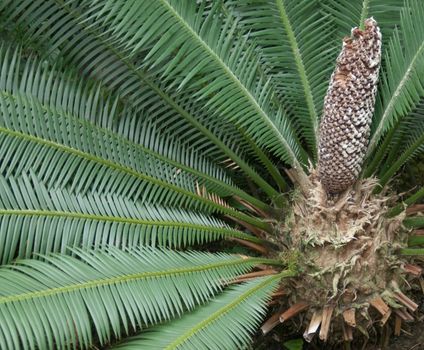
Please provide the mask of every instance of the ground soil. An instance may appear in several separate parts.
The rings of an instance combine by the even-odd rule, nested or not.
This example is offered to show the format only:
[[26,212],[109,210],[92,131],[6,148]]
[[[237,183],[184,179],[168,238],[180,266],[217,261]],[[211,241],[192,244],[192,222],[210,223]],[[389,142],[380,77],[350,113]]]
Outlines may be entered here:
[[424,350],[424,323],[422,320],[421,322],[417,322],[413,324],[406,326],[402,336],[395,338],[391,341],[389,349],[404,350]]

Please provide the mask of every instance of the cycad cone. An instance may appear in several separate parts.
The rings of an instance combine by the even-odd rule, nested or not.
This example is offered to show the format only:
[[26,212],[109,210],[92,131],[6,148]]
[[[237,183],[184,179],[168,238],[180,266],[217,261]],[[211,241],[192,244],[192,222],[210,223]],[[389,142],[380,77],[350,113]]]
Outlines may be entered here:
[[[310,341],[314,334],[307,332],[320,332],[321,340],[327,340],[327,336],[334,331],[343,332],[346,341],[359,329],[364,333],[373,326],[376,318],[382,323],[387,322],[391,313],[405,309],[405,303],[397,300],[403,283],[406,278],[404,263],[396,254],[397,248],[405,246],[407,234],[401,230],[402,217],[387,219],[387,211],[394,198],[384,194],[374,195],[373,190],[378,183],[373,179],[357,180],[367,147],[371,120],[374,108],[376,87],[380,63],[381,35],[375,19],[365,20],[365,30],[353,29],[351,38],[344,38],[342,51],[338,58],[325,101],[324,114],[320,129],[319,156],[318,171],[311,174],[310,179],[313,185],[309,190],[298,194],[293,199],[293,210],[282,227],[280,236],[285,246],[296,252],[302,276],[287,287],[292,289],[290,304],[305,302],[310,306],[306,317],[310,323],[305,332],[305,339]],[[344,319],[342,315],[349,315],[349,320]],[[377,303],[379,310],[372,306]]]
[[318,166],[320,179],[327,192],[336,193],[343,191],[353,184],[359,175],[364,156],[367,148],[370,131],[370,125],[374,110],[376,90],[381,58],[381,34],[376,22],[372,18],[365,21],[365,30],[353,29],[352,34],[353,38],[344,38],[343,48],[337,60],[335,71],[333,72],[327,94],[324,103],[324,112],[320,127],[319,150],[319,162]]

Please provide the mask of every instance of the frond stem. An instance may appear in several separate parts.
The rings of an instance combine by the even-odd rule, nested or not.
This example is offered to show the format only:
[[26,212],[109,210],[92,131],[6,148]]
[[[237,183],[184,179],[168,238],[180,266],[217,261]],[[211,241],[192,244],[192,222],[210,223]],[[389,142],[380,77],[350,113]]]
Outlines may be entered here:
[[409,217],[403,220],[403,223],[406,228],[411,228],[411,229],[424,227],[424,216],[418,216],[416,217]]
[[384,126],[386,123],[386,119],[388,119],[391,115],[396,106],[398,98],[402,95],[401,93],[404,86],[409,80],[410,75],[413,71],[415,64],[418,60],[420,56],[424,51],[424,42],[423,42],[412,59],[410,63],[398,85],[395,90],[391,96],[389,103],[388,103],[380,120],[377,128],[372,137],[368,148],[367,155],[369,156],[376,146],[384,130]]
[[194,193],[164,181],[160,180],[148,175],[142,174],[132,169],[117,163],[93,155],[49,140],[44,139],[31,135],[0,127],[0,131],[10,136],[33,142],[68,153],[72,154],[81,158],[96,162],[100,164],[119,171],[123,172],[140,179],[168,189],[194,199],[207,205],[221,212],[240,219],[267,231],[270,230],[270,226],[266,223],[236,210],[232,208],[220,205],[209,199],[198,195]]
[[423,235],[420,235],[416,236],[410,236],[408,240],[408,246],[415,246],[424,245],[424,237]]
[[0,209],[0,216],[25,216],[36,217],[34,216],[43,217],[59,217],[76,219],[101,221],[149,226],[172,227],[189,228],[222,234],[229,237],[236,237],[245,240],[258,243],[262,243],[263,241],[254,236],[229,228],[208,226],[197,224],[172,221],[144,220],[125,217],[121,217],[107,216],[74,212],[51,211],[45,210],[26,210],[4,209]]
[[176,349],[185,343],[189,339],[202,329],[206,327],[233,309],[243,302],[248,298],[259,290],[266,287],[278,279],[292,277],[296,275],[292,270],[286,270],[278,274],[267,278],[259,284],[243,293],[233,300],[232,302],[218,310],[194,327],[190,329],[185,333],[180,336],[165,348],[167,350]]
[[55,0],[55,2],[73,16],[77,24],[85,30],[93,35],[137,76],[141,80],[153,90],[177,112],[192,125],[209,139],[240,167],[251,179],[271,197],[278,195],[278,192],[271,186],[234,152],[211,132],[199,122],[189,113],[181,107],[165,92],[147,77],[150,76],[140,69],[138,69],[131,63],[120,53],[116,49],[112,47],[104,40],[102,36],[92,29],[87,27],[80,22],[78,14],[67,6],[63,1]]
[[410,256],[420,256],[424,255],[424,248],[422,249],[418,248],[402,248],[404,249],[400,249],[400,251],[399,251],[401,255]]
[[242,259],[238,258],[233,260],[203,265],[172,269],[164,271],[155,271],[135,273],[88,281],[47,289],[23,293],[22,294],[6,296],[0,296],[0,304],[18,302],[31,299],[40,298],[53,295],[69,293],[79,290],[94,288],[116,284],[120,284],[134,280],[158,278],[169,278],[169,276],[173,276],[201,272],[229,266],[234,266],[246,264],[267,264],[268,259],[260,258],[249,258],[251,257]]
[[415,193],[393,208],[388,212],[388,217],[393,217],[399,214],[404,211],[407,207],[413,204],[417,201],[424,197],[424,186]]
[[317,146],[318,124],[318,116],[314,102],[309,80],[307,75],[305,66],[303,62],[302,55],[292,26],[289,18],[287,14],[283,0],[276,0],[276,5],[277,5],[282,23],[285,29],[290,43],[291,49],[295,59],[296,65],[300,78],[303,88],[307,106],[308,108],[310,120],[314,133],[313,132],[312,148],[313,158],[316,159],[317,155]]

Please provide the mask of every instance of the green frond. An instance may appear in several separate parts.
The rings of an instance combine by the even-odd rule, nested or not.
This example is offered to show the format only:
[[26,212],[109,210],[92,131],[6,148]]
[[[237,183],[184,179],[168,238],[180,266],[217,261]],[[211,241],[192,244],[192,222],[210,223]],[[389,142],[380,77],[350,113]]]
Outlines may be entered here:
[[[18,174],[34,169],[41,181],[46,182],[48,187],[62,187],[69,185],[72,191],[83,193],[94,191],[107,193],[112,192],[151,203],[176,204],[182,206],[191,206],[215,210],[236,216],[245,221],[266,228],[263,223],[224,204],[196,192],[196,183],[183,172],[143,152],[134,145],[126,143],[119,136],[104,131],[87,122],[62,114],[47,106],[42,105],[31,97],[22,95],[13,95],[0,90],[0,104],[3,115],[0,121],[0,145],[4,151],[1,156],[0,172],[10,175]],[[49,125],[48,129],[40,125]]]
[[402,165],[415,155],[417,155],[422,152],[423,152],[424,148],[424,128],[420,133],[416,133],[416,140],[411,144],[409,144],[407,148],[391,166],[387,171],[380,175],[380,183],[383,187],[390,180],[399,169]]
[[424,186],[404,200],[396,206],[389,211],[388,215],[391,217],[395,216],[401,213],[407,207],[415,203],[424,197]]
[[419,216],[415,217],[409,217],[405,219],[404,219],[403,223],[405,227],[410,228],[419,228],[424,227],[424,216]]
[[299,133],[309,146],[314,157],[316,157],[318,124],[321,113],[324,97],[333,65],[332,57],[335,53],[331,38],[331,23],[328,16],[321,13],[318,1],[305,0],[301,1],[285,0],[265,0],[253,2],[243,0],[229,2],[233,7],[235,16],[239,16],[249,35],[258,45],[263,57],[264,64],[268,66],[276,84],[280,95],[286,96],[287,102],[293,110],[296,122],[299,126]]
[[[157,185],[175,189],[180,188],[184,192],[189,191],[194,194],[194,184],[190,184],[191,180],[184,179],[172,168],[145,154],[125,143],[117,136],[113,136],[83,121],[67,115],[63,115],[47,106],[42,105],[32,97],[18,94],[13,95],[1,90],[0,95],[0,103],[2,111],[2,118],[0,122],[0,128],[3,153],[1,170],[7,175],[24,173],[31,169],[36,169],[41,181],[46,181],[49,187],[63,187],[67,185],[71,185],[71,190],[84,193],[90,190],[108,191],[116,190],[125,195],[135,198],[143,196],[146,201],[153,202],[161,198],[149,198],[148,192],[140,190]],[[95,168],[98,171],[94,180],[90,174]],[[119,187],[115,184],[119,177]]]
[[417,246],[424,245],[424,236],[410,236],[408,240],[408,246]]
[[[238,42],[231,34],[231,30],[213,10],[204,15],[202,5],[197,8],[196,3],[160,0],[152,4],[136,1],[115,2],[108,1],[96,2],[96,10],[92,15],[103,20],[113,34],[113,39],[121,42],[130,57],[139,53],[142,48],[152,46],[145,57],[145,65],[159,67],[164,79],[179,88],[197,88],[196,97],[204,101],[206,110],[213,114],[219,113],[230,121],[242,127],[255,141],[260,147],[265,147],[289,163],[295,165],[305,164],[305,159],[301,159],[301,148],[296,142],[289,124],[282,112],[270,110],[268,106],[271,92],[266,81],[253,81],[251,71],[255,72],[257,64],[249,54],[250,50],[243,49],[245,42]],[[137,21],[127,20],[128,16],[137,13]],[[201,81],[208,85],[202,86],[193,76],[202,76]],[[181,57],[185,57],[184,64],[181,64]],[[173,56],[174,50],[178,50],[177,54]],[[99,11],[100,2],[103,7]]]
[[[364,177],[378,176],[381,190],[406,163],[424,150],[424,7],[421,0],[0,0],[0,265],[0,349],[96,348],[165,349],[245,349],[265,313],[271,295],[282,279],[297,276],[296,262],[278,255],[278,236],[287,214],[296,209],[296,190],[308,197],[309,185],[297,184],[291,190],[285,179],[301,183],[316,163],[318,128],[328,81],[343,39],[354,26],[363,26],[364,19],[373,16],[382,30],[384,54],[369,147],[364,166]],[[424,256],[424,240],[416,229],[424,227],[424,215],[402,216],[403,230],[411,231],[407,246],[396,253],[407,256]],[[188,250],[195,245],[201,245],[225,238],[276,259]],[[424,187],[418,187],[387,210],[386,218],[399,215],[410,205],[424,198]],[[240,276],[268,264],[277,268],[257,273],[263,277],[244,282]],[[227,251],[245,251],[231,246]],[[220,249],[215,244],[204,249]]]
[[422,20],[424,13],[424,9],[420,2],[415,0],[405,2],[405,8],[401,11],[400,26],[400,30],[395,29],[383,57],[384,64],[380,76],[380,88],[377,97],[376,109],[372,127],[372,135],[368,150],[368,156],[376,149],[383,136],[387,132],[417,104],[424,95],[424,82],[423,78],[424,66],[424,24]]
[[[379,155],[384,150],[386,150],[387,155],[384,159],[384,166],[382,166],[378,176],[383,187],[403,165],[414,157],[420,155],[424,150],[424,100],[421,100],[414,110],[397,122],[395,126],[387,133],[381,147],[381,152],[379,149]],[[386,143],[389,146],[385,147]]]
[[33,257],[34,253],[43,254],[52,252],[69,253],[69,247],[93,248],[106,245],[124,248],[142,245],[153,245],[168,246],[176,248],[208,242],[228,237],[234,237],[255,242],[261,242],[257,238],[232,228],[220,220],[200,213],[155,205],[149,205],[131,201],[124,197],[113,194],[101,194],[89,192],[85,195],[72,193],[66,189],[48,189],[32,174],[15,179],[11,177],[7,180],[0,175],[0,262],[5,265],[16,258]]
[[191,349],[195,350],[206,349],[240,349],[245,347],[265,314],[267,302],[271,293],[277,287],[281,275],[259,279],[234,287],[220,295],[206,305],[198,308],[192,313],[163,326],[156,327],[128,340],[115,347],[118,349],[164,349],[168,350],[175,349]]
[[412,256],[424,256],[424,249],[423,249],[406,248],[402,249],[401,248],[400,253],[401,255]]
[[247,271],[255,264],[266,263],[266,259],[244,258],[230,255],[189,252],[185,253],[146,248],[127,251],[110,248],[106,250],[84,251],[75,251],[79,258],[58,255],[39,260],[23,260],[14,265],[6,266],[0,269],[0,347],[6,349],[31,348],[88,348],[96,336],[103,346],[114,338],[146,325],[169,319],[190,309],[208,299],[219,290],[221,285],[239,274]]
[[382,33],[383,47],[388,42],[393,33],[394,28],[398,25],[399,21],[400,13],[404,5],[404,0],[321,0],[321,5],[324,11],[332,16],[333,25],[336,25],[336,32],[337,42],[340,43],[343,37],[349,34],[352,28],[362,26],[365,18],[374,17],[378,24]]
[[[35,60],[22,60],[22,54],[18,48],[12,54],[9,49],[0,50],[1,70],[4,78],[0,82],[0,89],[13,94],[22,93],[34,96],[43,104],[50,106],[66,114],[86,119],[103,127],[102,131],[111,136],[110,129],[137,143],[139,146],[123,139],[128,145],[172,166],[178,171],[182,170],[193,175],[198,183],[205,186],[208,192],[213,192],[223,197],[232,195],[236,195],[253,204],[263,209],[267,210],[267,205],[236,187],[224,170],[208,160],[195,151],[190,151],[177,139],[166,137],[157,133],[157,124],[148,123],[139,115],[133,114],[131,110],[124,111],[118,116],[116,105],[117,98],[113,101],[103,98],[100,85],[87,83],[84,79],[77,77],[75,73],[71,71],[61,72],[56,69],[48,67],[42,62]],[[24,66],[21,73],[21,66]]]
[[[281,192],[288,188],[288,185],[286,181],[282,176],[279,171],[276,165],[270,160],[262,149],[258,147],[255,143],[247,134],[240,130],[246,140],[254,151],[259,161],[267,170],[278,186]],[[274,197],[274,202],[276,199]]]
[[[384,159],[384,164],[380,170],[380,176],[391,167],[402,154],[424,133],[424,99],[421,99],[411,112],[396,122],[395,126],[390,130],[384,138],[383,144],[386,144],[385,149],[387,154]],[[419,153],[419,148],[416,152],[412,153]]]
[[[60,0],[38,1],[19,0],[4,2],[4,10],[8,20],[17,26],[25,26],[28,38],[48,43],[47,47],[54,47],[54,56],[58,55],[65,64],[78,67],[81,73],[102,82],[103,86],[112,91],[118,91],[125,104],[129,103],[134,111],[146,110],[149,120],[155,121],[160,127],[159,132],[175,137],[179,136],[188,145],[197,150],[199,154],[204,154],[221,161],[230,158],[255,182],[271,197],[276,196],[277,192],[259,175],[251,167],[242,156],[246,145],[234,126],[223,118],[215,117],[205,112],[204,103],[193,98],[197,88],[176,91],[170,88],[170,84],[162,80],[160,74],[152,70],[146,71],[141,57],[128,57],[124,52],[116,37],[111,36],[111,28],[102,24],[103,20],[94,18],[99,5],[87,4],[73,1],[65,2]],[[122,10],[128,10],[125,5]],[[198,81],[202,84],[203,78]],[[94,11],[94,16],[90,16]]]

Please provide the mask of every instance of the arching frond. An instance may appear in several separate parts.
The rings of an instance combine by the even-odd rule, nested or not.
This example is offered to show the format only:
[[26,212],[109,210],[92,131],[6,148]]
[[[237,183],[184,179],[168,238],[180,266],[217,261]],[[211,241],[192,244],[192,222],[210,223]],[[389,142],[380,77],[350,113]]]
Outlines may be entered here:
[[[297,144],[292,130],[282,111],[272,111],[268,105],[271,92],[267,82],[252,80],[251,71],[255,72],[256,63],[247,50],[242,49],[245,43],[236,41],[231,34],[231,30],[213,10],[204,15],[202,5],[198,6],[194,3],[162,0],[152,4],[135,1],[108,1],[96,2],[96,10],[93,15],[103,20],[114,34],[114,40],[118,39],[131,57],[138,54],[141,48],[153,45],[149,50],[145,59],[146,64],[150,66],[159,66],[165,80],[177,85],[179,89],[189,86],[198,88],[196,96],[205,101],[207,110],[213,114],[218,112],[232,122],[243,127],[259,145],[267,148],[292,165],[298,166],[306,160],[302,158],[301,147]],[[137,20],[126,20],[133,14],[137,14]],[[200,82],[192,78],[195,76],[201,76]],[[180,64],[181,57],[185,57],[184,64]],[[178,52],[175,56],[171,55],[176,48]],[[100,10],[99,3],[103,6]],[[178,32],[177,36],[172,34]]]
[[[62,187],[69,185],[72,191],[84,193],[88,191],[113,192],[151,203],[165,203],[170,204],[178,202],[181,207],[185,205],[218,210],[239,216],[242,220],[253,223],[258,221],[210,198],[196,193],[196,183],[177,169],[146,153],[142,153],[136,146],[124,142],[117,136],[106,132],[86,122],[62,114],[47,106],[43,106],[31,97],[0,92],[0,104],[3,115],[0,121],[0,145],[4,151],[1,157],[0,172],[10,175],[17,174],[34,169],[42,181],[47,183],[48,187]],[[49,125],[48,129],[40,125]],[[262,223],[257,222],[260,226],[265,227]]]
[[11,177],[7,180],[0,175],[0,262],[6,264],[16,258],[32,257],[34,253],[44,254],[52,252],[69,253],[69,247],[78,247],[89,248],[107,245],[124,248],[142,245],[156,245],[178,247],[202,243],[227,237],[235,237],[250,241],[259,242],[257,238],[229,227],[222,221],[200,213],[130,201],[124,197],[113,194],[88,193],[84,195],[71,193],[68,189],[48,189],[32,174],[18,178]]
[[[152,186],[161,184],[166,187],[168,183],[173,186],[190,191],[190,182],[187,178],[181,181],[181,177],[170,167],[124,143],[117,137],[106,133],[83,121],[61,114],[30,97],[22,95],[12,95],[2,90],[0,97],[2,112],[0,127],[3,153],[1,171],[7,174],[17,174],[27,171],[32,168],[37,170],[41,179],[47,182],[50,187],[62,187],[69,184],[72,189],[84,193],[89,190],[120,189],[123,194],[136,198],[142,195],[133,193],[143,188],[143,184]],[[99,169],[95,180],[89,174],[94,168]],[[147,197],[149,193],[143,192],[144,200],[153,201]],[[116,185],[117,175],[121,181]],[[158,171],[157,167],[164,168]],[[45,124],[48,128],[40,126]]]
[[380,171],[379,176],[381,185],[384,186],[393,176],[407,161],[420,154],[424,151],[424,103],[420,102],[414,110],[414,111],[405,116],[386,137],[391,141],[387,149],[387,156],[384,162],[384,166]]
[[386,149],[387,155],[383,165],[380,170],[380,174],[387,170],[406,149],[424,133],[424,99],[420,99],[422,100],[415,106],[414,110],[397,122],[394,128],[384,137],[384,141],[387,145]]
[[322,108],[323,100],[333,65],[333,60],[335,52],[331,36],[332,26],[328,15],[324,15],[320,10],[318,1],[266,0],[253,2],[244,1],[230,1],[235,15],[240,17],[240,21],[244,25],[249,36],[253,38],[261,51],[265,65],[268,66],[276,84],[280,95],[284,95],[288,103],[293,110],[301,137],[309,144],[312,153],[316,157],[317,135],[317,130]]
[[[394,262],[398,255],[424,255],[418,228],[424,227],[424,218],[412,204],[424,198],[422,186],[402,197],[403,201],[380,203],[374,179],[360,180],[363,186],[355,186],[360,165],[349,183],[351,191],[333,195],[316,167],[318,126],[329,78],[344,36],[349,35],[351,28],[369,23],[375,40],[358,40],[365,32],[356,29],[342,46],[353,53],[337,76],[337,88],[345,109],[375,111],[363,177],[378,176],[383,187],[406,162],[424,150],[424,5],[420,0],[1,0],[0,9],[0,349],[96,348],[197,349],[245,349],[281,279],[294,277],[305,272],[310,278],[297,289],[317,299],[293,304],[282,316],[275,314],[267,324],[305,307],[321,321],[320,339],[327,340],[330,324],[340,312],[352,306],[349,300],[336,307],[325,302],[325,293],[307,291],[310,286],[321,288],[313,267],[325,268],[319,261],[309,264],[316,254],[304,251],[301,235],[316,224],[326,230],[326,211],[342,221],[357,207],[372,205],[377,224],[365,227],[365,238],[379,228],[414,231],[409,240],[395,237],[399,248],[387,253]],[[357,147],[367,151],[370,118],[357,120],[349,133],[344,124],[325,126],[329,147],[344,149],[343,160],[351,164]],[[370,61],[354,53],[368,45],[380,59],[380,36],[372,15],[383,32],[383,57],[375,110],[373,97],[380,60]],[[359,68],[364,72],[347,78],[370,80],[356,96],[356,105],[342,87],[347,73]],[[246,252],[239,244],[268,258],[188,250],[194,246],[211,251]],[[375,291],[358,296],[364,302],[381,292],[378,282]],[[341,142],[359,132],[353,146]],[[359,205],[352,209],[348,198],[359,197]],[[332,135],[339,132],[351,135],[337,140]],[[344,170],[335,164],[334,172],[346,177]],[[201,246],[222,238],[232,241],[209,245]],[[343,283],[335,278],[328,291]],[[352,230],[341,225],[337,234]],[[355,282],[363,272],[352,271]],[[334,260],[336,269],[340,266],[335,250]],[[298,236],[286,237],[291,228]],[[402,270],[403,257],[395,267]],[[281,290],[272,299],[287,293]],[[410,264],[411,272],[420,270]],[[289,289],[296,289],[294,280]]]
[[380,88],[377,97],[377,101],[375,114],[372,126],[372,135],[369,146],[368,155],[372,154],[382,137],[397,121],[408,113],[420,100],[424,95],[424,81],[423,77],[424,69],[424,24],[422,20],[424,13],[424,9],[421,2],[414,0],[404,2],[407,6],[401,11],[400,26],[400,30],[395,29],[384,55],[383,59],[385,63],[382,70]]
[[[96,12],[97,7],[80,2],[65,2],[61,0],[35,1],[22,0],[4,2],[4,10],[8,19],[13,21],[16,26],[25,26],[25,31],[30,40],[48,42],[47,46],[67,64],[77,66],[82,73],[102,82],[104,86],[113,91],[119,90],[120,96],[137,111],[145,109],[149,118],[159,125],[162,133],[180,136],[185,143],[198,150],[199,154],[206,154],[221,161],[229,157],[255,182],[270,196],[274,196],[278,193],[263,179],[252,168],[242,157],[246,144],[241,137],[237,137],[238,132],[231,123],[225,122],[223,118],[212,118],[203,109],[204,103],[192,98],[197,89],[177,92],[169,88],[169,84],[162,82],[159,74],[152,70],[147,72],[143,65],[143,61],[138,57],[129,57],[123,53],[122,45],[118,44],[116,39],[106,40],[111,35],[109,27],[102,25],[102,20],[87,16]],[[123,10],[128,9],[124,5]]]
[[77,346],[81,348],[88,348],[96,335],[103,345],[123,333],[170,318],[203,302],[219,290],[221,285],[258,263],[266,263],[266,259],[244,258],[222,254],[215,255],[204,253],[182,253],[163,250],[143,248],[126,252],[113,248],[91,252],[77,251],[78,258],[60,255],[48,257],[44,261],[23,260],[14,265],[0,268],[0,346],[5,349],[32,348],[73,348]]
[[324,11],[332,16],[333,21],[336,26],[336,36],[338,42],[349,33],[352,28],[361,26],[365,18],[372,17],[377,21],[382,34],[383,46],[388,42],[393,33],[394,28],[399,24],[400,12],[404,5],[404,0],[321,0],[321,5]]
[[278,283],[279,275],[251,281],[233,288],[218,296],[207,305],[200,307],[190,314],[163,326],[159,326],[136,337],[130,338],[115,348],[119,349],[164,349],[168,350],[175,349],[191,349],[196,350],[205,349],[240,349],[247,345],[253,332],[259,324],[266,310],[266,302]]
[[8,48],[0,51],[1,70],[4,78],[0,81],[0,89],[13,94],[22,93],[33,96],[43,104],[50,106],[66,114],[89,120],[103,127],[103,131],[107,134],[112,130],[139,144],[139,147],[124,139],[120,139],[143,153],[147,154],[174,167],[178,172],[182,170],[193,175],[199,183],[205,186],[208,191],[225,197],[234,194],[263,209],[268,208],[265,204],[236,187],[223,169],[202,156],[198,152],[188,149],[182,145],[178,138],[167,137],[156,132],[157,123],[146,122],[140,115],[135,114],[130,110],[117,113],[116,99],[112,101],[103,97],[100,84],[91,84],[71,71],[61,72],[53,68],[46,66],[45,62],[34,60],[23,60],[19,48],[12,53]]

